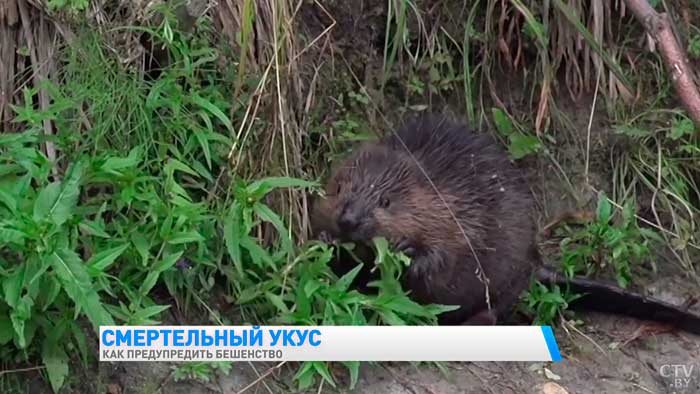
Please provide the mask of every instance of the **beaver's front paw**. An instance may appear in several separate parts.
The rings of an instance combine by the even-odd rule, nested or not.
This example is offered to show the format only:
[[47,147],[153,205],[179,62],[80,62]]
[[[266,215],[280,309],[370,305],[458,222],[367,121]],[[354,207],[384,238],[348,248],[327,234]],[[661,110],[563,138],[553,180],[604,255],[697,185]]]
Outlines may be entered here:
[[394,242],[394,245],[393,249],[398,252],[401,252],[407,256],[411,258],[415,257],[417,253],[417,249],[416,245],[407,238],[403,237],[398,240]]
[[331,234],[330,232],[326,231],[321,231],[318,236],[318,239],[322,242],[328,244],[335,244],[336,240]]

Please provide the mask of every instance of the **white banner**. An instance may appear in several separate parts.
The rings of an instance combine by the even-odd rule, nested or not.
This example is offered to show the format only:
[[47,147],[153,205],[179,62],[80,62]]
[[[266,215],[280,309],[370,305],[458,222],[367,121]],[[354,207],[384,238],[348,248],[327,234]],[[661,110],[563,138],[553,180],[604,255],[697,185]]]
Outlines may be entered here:
[[186,326],[102,326],[100,330],[100,361],[349,361],[562,361],[551,327],[546,326]]

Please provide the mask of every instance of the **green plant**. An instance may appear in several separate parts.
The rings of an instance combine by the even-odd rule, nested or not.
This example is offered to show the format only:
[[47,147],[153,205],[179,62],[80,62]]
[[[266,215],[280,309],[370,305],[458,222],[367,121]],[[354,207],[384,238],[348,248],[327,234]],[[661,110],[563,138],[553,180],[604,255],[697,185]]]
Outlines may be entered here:
[[541,151],[543,147],[539,140],[536,136],[529,135],[519,131],[517,131],[512,121],[504,111],[498,108],[492,108],[493,119],[496,129],[501,136],[508,139],[508,150],[512,159],[520,159],[528,155]]
[[187,379],[203,381],[204,382],[210,382],[218,370],[225,375],[229,374],[232,367],[231,362],[190,362],[186,363],[183,363],[173,367],[173,378],[176,382]]
[[658,235],[649,229],[638,227],[634,212],[634,203],[628,202],[624,207],[619,225],[614,224],[612,206],[605,195],[601,193],[599,197],[595,220],[562,240],[561,244],[562,254],[562,267],[568,278],[580,273],[587,275],[595,274],[605,271],[606,267],[611,267],[618,284],[624,288],[632,281],[634,266],[638,265],[650,256],[649,239],[658,240]]
[[533,325],[550,325],[554,324],[556,317],[565,312],[571,302],[582,296],[582,295],[573,293],[566,288],[562,289],[557,285],[549,287],[535,280],[533,280],[525,297],[523,305],[528,313],[535,317]]
[[[407,257],[393,253],[384,239],[377,239],[373,241],[376,254],[375,266],[379,271],[379,278],[368,285],[377,288],[377,295],[364,294],[350,288],[363,263],[358,261],[358,266],[339,279],[331,270],[328,264],[334,256],[334,249],[320,242],[311,242],[303,247],[293,260],[285,261],[285,255],[269,256],[271,267],[280,266],[279,270],[267,270],[257,277],[257,283],[243,290],[238,298],[239,303],[255,311],[257,320],[286,325],[373,325],[382,324],[397,325],[436,324],[438,313],[455,309],[453,306],[421,305],[412,301],[401,287],[399,280],[403,268],[408,262]],[[301,388],[308,388],[319,376],[335,387],[335,382],[328,368],[328,363],[318,362],[305,362],[294,376]],[[343,362],[350,373],[352,387],[358,381],[359,362]],[[338,246],[351,252],[352,244]]]

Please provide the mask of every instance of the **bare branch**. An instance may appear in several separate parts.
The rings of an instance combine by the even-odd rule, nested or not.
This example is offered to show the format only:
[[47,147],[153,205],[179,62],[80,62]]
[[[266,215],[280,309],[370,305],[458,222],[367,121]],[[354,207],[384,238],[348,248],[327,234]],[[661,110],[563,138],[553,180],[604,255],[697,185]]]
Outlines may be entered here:
[[625,0],[628,6],[640,23],[644,25],[645,29],[658,44],[662,58],[671,73],[671,78],[677,93],[688,112],[696,124],[700,124],[700,94],[694,79],[694,73],[687,60],[685,52],[680,46],[674,34],[669,16],[665,13],[657,13],[649,4],[647,0]]

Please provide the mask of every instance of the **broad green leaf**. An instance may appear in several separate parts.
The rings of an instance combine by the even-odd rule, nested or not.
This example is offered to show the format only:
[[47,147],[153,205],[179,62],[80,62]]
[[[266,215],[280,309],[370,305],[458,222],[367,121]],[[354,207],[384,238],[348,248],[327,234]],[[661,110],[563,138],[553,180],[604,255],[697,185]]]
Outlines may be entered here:
[[497,131],[504,137],[509,137],[513,132],[513,124],[504,111],[499,108],[494,107],[492,110],[493,118]]
[[104,325],[114,325],[112,318],[104,308],[97,293],[93,288],[91,280],[83,263],[79,256],[74,251],[67,249],[61,249],[50,254],[47,258],[63,288],[79,309],[83,311],[91,322],[96,331],[99,331],[99,326]]
[[69,219],[78,200],[80,189],[80,184],[83,173],[84,165],[84,161],[78,161],[67,171],[66,176],[62,182],[54,182],[45,187],[39,194],[34,206],[34,220],[38,221],[46,219],[59,226]]
[[538,152],[541,148],[541,144],[538,139],[534,136],[519,133],[515,133],[510,136],[510,141],[508,149],[510,154],[513,159],[520,159],[532,153]]
[[17,308],[25,281],[27,265],[20,265],[13,274],[2,279],[2,285],[4,292],[4,300],[11,308]]
[[49,184],[40,191],[35,201],[33,216],[35,221],[38,221],[47,218],[52,209],[56,203],[61,193],[61,183],[57,181]]
[[47,343],[51,337],[48,337],[44,342],[42,353],[42,362],[44,363],[51,386],[54,392],[58,392],[61,387],[63,386],[65,378],[68,374],[69,370],[68,367],[69,359],[62,347],[56,343]]
[[26,234],[18,230],[12,228],[6,227],[0,224],[0,244],[8,245],[13,244],[23,246],[25,243]]
[[100,166],[100,170],[109,173],[116,175],[120,175],[122,174],[121,170],[137,167],[141,160],[141,148],[137,146],[133,148],[125,158],[119,157],[110,157]]
[[12,325],[17,336],[19,347],[23,349],[32,341],[27,334],[27,321],[31,319],[32,315],[31,311],[33,306],[33,301],[27,294],[18,301],[17,305],[10,314],[10,318],[12,322]]
[[0,205],[4,205],[10,212],[10,213],[14,215],[17,213],[18,205],[17,199],[13,196],[0,188]]

